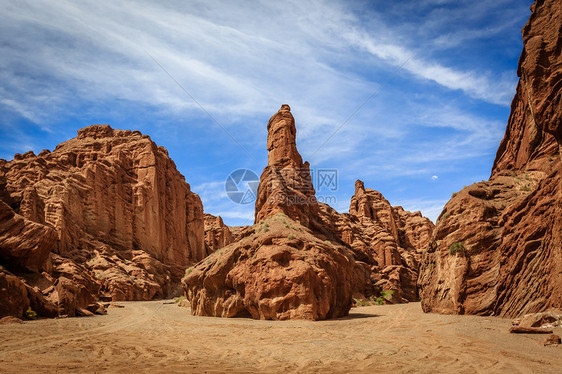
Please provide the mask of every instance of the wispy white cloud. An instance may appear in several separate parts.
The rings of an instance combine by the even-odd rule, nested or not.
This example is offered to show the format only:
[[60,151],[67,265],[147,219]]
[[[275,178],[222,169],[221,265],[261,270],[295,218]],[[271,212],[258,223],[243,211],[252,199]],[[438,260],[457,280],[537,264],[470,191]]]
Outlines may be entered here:
[[[267,2],[252,7],[219,2],[191,8],[188,13],[180,6],[168,7],[151,3],[114,2],[59,2],[33,1],[5,8],[3,18],[10,25],[38,29],[37,39],[18,38],[18,51],[26,54],[28,62],[74,86],[86,95],[99,100],[111,95],[132,100],[170,106],[171,110],[199,110],[160,70],[144,52],[149,52],[209,110],[215,113],[243,113],[247,115],[266,110],[268,102],[291,101],[303,103],[305,108],[324,102],[330,108],[338,101],[344,114],[346,102],[357,103],[362,93],[369,90],[368,83],[355,80],[351,74],[329,68],[331,54],[352,51],[349,46],[367,51],[393,67],[408,60],[404,69],[419,78],[433,81],[447,88],[463,90],[467,95],[495,103],[505,104],[513,84],[511,80],[498,81],[474,71],[459,71],[428,59],[392,40],[378,40],[373,33],[355,26],[360,23],[355,16],[334,3],[307,4],[291,2],[282,6]],[[285,14],[284,20],[292,20],[279,25],[266,21],[280,10]],[[6,59],[22,57],[12,49],[3,51]],[[255,20],[246,24],[234,23],[236,16]],[[12,76],[14,85],[22,83],[17,76]],[[318,118],[315,123],[306,123],[316,127],[322,119]],[[355,58],[351,52],[347,60]]]
[[391,64],[402,68],[418,78],[430,80],[440,85],[453,90],[461,90],[471,97],[497,104],[508,105],[514,84],[514,79],[504,79],[499,81],[478,71],[464,71],[445,66],[433,61],[429,61],[422,57],[417,56],[415,52],[398,45],[381,42],[364,32],[351,31],[344,36],[353,44],[386,61]]
[[29,109],[25,108],[25,106],[20,103],[19,103],[14,100],[0,97],[0,104],[1,104],[5,105],[13,110],[19,114],[23,117],[33,122],[37,122],[38,120],[36,116]]
[[209,203],[215,201],[219,201],[224,200],[227,196],[225,189],[225,181],[216,181],[212,182],[209,182],[194,186],[191,186],[191,190],[196,193],[204,200]]
[[[388,119],[384,116],[378,118],[374,115],[370,121],[365,120],[358,123],[370,123],[366,126],[350,125],[345,127],[317,153],[307,153],[310,145],[307,141],[303,155],[311,154],[313,165],[322,164],[342,170],[359,178],[391,179],[425,175],[431,176],[438,172],[450,171],[459,165],[457,163],[494,153],[505,129],[505,123],[487,118],[446,104],[441,100],[436,100],[433,106],[411,103],[412,112],[391,114],[392,119]],[[392,126],[387,126],[387,121],[392,121]]]

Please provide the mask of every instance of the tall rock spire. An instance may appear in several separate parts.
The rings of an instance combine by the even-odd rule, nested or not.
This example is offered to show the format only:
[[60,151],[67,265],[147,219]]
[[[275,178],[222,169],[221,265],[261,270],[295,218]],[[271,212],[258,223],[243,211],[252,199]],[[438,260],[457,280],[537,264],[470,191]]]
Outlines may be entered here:
[[303,165],[302,158],[296,147],[296,129],[294,117],[291,113],[289,105],[283,104],[277,113],[272,116],[267,125],[268,135],[267,139],[268,159],[268,166],[277,167],[286,167],[301,168]]
[[261,175],[256,202],[255,215],[255,223],[275,214],[282,213],[306,226],[310,226],[317,219],[319,210],[312,181],[308,162],[303,162],[296,146],[296,132],[295,121],[290,111],[289,105],[283,104],[277,113],[272,116],[267,125],[268,133],[267,143],[268,155],[268,164]]

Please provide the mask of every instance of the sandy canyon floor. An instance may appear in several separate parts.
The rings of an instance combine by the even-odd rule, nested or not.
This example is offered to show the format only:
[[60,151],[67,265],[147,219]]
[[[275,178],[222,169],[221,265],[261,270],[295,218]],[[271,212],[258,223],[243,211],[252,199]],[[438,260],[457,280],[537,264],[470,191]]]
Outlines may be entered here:
[[[429,373],[559,373],[562,367],[562,347],[545,347],[540,343],[546,335],[509,335],[510,320],[486,317],[437,315],[422,313],[419,303],[353,308],[349,317],[343,319],[317,322],[301,321],[257,321],[249,319],[226,319],[190,316],[190,310],[160,301],[149,302],[123,302],[124,308],[110,308],[106,316],[31,321],[24,324],[0,326],[0,373],[56,373],[77,372],[104,373],[109,372],[126,373],[139,372],[162,373],[178,372],[191,373],[275,373],[279,372],[318,373],[360,372]],[[555,333],[562,334],[559,327]]]

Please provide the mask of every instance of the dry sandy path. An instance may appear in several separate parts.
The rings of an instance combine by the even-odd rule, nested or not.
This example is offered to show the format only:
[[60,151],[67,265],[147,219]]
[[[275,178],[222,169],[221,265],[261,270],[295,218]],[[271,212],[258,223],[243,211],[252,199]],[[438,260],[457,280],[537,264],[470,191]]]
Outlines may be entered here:
[[[272,373],[284,372],[307,373],[347,372],[442,373],[562,373],[562,347],[545,347],[538,343],[546,336],[508,334],[511,321],[497,318],[424,314],[418,303],[390,306],[376,306],[353,309],[349,318],[320,322],[298,321],[256,321],[249,319],[226,319],[191,316],[188,309],[156,302],[126,302],[123,309],[111,308],[107,316],[32,321],[21,325],[0,326],[0,373],[131,373],[135,372],[166,373],[175,372],[192,373],[245,373],[249,372]],[[561,328],[554,332],[562,335]]]

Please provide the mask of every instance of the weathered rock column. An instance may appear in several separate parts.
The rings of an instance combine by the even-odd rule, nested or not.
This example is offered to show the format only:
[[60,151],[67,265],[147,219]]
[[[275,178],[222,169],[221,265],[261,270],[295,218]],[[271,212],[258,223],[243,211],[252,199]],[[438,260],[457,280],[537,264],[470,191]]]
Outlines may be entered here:
[[303,162],[296,146],[296,132],[295,121],[290,111],[289,105],[283,104],[276,114],[272,116],[267,125],[268,133],[267,145],[268,151],[268,163],[261,176],[256,200],[255,219],[256,223],[274,214],[282,213],[308,227],[312,227],[317,220],[319,210],[314,188],[312,184],[309,163]]

